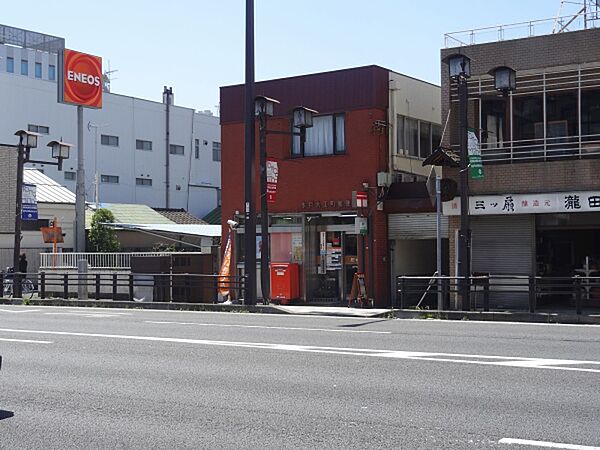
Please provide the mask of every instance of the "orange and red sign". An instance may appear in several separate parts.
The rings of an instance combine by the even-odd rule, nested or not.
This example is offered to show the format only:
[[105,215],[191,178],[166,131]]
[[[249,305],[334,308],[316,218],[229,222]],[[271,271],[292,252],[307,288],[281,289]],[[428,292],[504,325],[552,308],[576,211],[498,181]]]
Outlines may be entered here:
[[63,54],[62,73],[62,89],[59,95],[61,102],[93,108],[102,108],[103,77],[102,68],[102,58],[88,54],[79,52],[73,50],[65,49]]

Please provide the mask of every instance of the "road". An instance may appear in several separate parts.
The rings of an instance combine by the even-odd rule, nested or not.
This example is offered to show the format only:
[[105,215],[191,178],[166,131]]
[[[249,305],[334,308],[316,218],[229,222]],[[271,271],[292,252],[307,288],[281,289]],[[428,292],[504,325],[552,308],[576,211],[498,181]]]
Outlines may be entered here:
[[454,449],[482,448],[517,449],[540,448],[600,449],[600,327],[580,326],[429,321],[110,309],[0,306],[0,354],[4,358],[0,375],[0,449],[166,448],[171,449],[232,448],[353,448]]

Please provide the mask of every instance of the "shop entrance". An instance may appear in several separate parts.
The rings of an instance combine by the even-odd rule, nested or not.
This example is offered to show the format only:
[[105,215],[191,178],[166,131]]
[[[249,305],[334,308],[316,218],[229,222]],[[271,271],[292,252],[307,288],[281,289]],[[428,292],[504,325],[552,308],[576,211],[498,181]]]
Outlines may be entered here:
[[306,276],[306,301],[316,303],[346,303],[346,295],[350,292],[353,276],[358,267],[357,248],[357,237],[353,232],[353,218],[324,217],[311,220],[306,228],[306,246],[307,256],[305,260]]

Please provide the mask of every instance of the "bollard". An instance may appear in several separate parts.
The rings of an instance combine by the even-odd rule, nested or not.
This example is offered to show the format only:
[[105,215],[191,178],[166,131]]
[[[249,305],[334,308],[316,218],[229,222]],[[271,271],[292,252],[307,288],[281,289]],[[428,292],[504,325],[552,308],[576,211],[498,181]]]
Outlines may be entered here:
[[40,299],[45,299],[46,297],[46,274],[45,272],[41,272],[40,275],[40,290],[39,295]]
[[117,274],[115,273],[113,273],[113,300],[116,300],[117,298]]
[[401,277],[400,280],[400,309],[404,309],[405,301],[405,295],[406,281],[404,277]]
[[528,301],[529,299],[529,311],[530,313],[534,313],[536,308],[536,281],[535,276],[530,276],[529,279],[529,287],[528,291],[529,295]]
[[574,281],[575,287],[575,298],[576,314],[581,316],[582,312],[582,284],[580,276],[576,276]]
[[488,275],[483,281],[483,308],[484,312],[489,312],[490,294],[490,280]]
[[64,299],[68,299],[69,297],[69,289],[68,274],[64,274],[63,277],[63,297]]
[[100,274],[96,274],[95,277],[95,298],[96,300],[100,300],[100,292],[101,280],[101,276]]
[[134,301],[134,281],[133,274],[129,274],[128,277],[129,295],[129,299],[130,301]]

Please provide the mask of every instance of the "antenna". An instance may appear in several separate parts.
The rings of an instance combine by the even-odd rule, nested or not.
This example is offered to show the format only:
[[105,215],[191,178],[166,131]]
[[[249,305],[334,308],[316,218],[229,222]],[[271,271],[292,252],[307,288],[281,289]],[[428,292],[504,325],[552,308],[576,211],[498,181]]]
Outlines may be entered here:
[[111,70],[110,60],[108,60],[108,70],[104,71],[103,76],[103,91],[106,92],[111,92],[111,82],[117,79],[119,79],[114,77],[111,75],[119,71],[118,70],[118,69]]
[[595,28],[600,18],[600,0],[561,0],[560,5],[554,23],[552,34],[559,33],[576,29],[582,29]]

